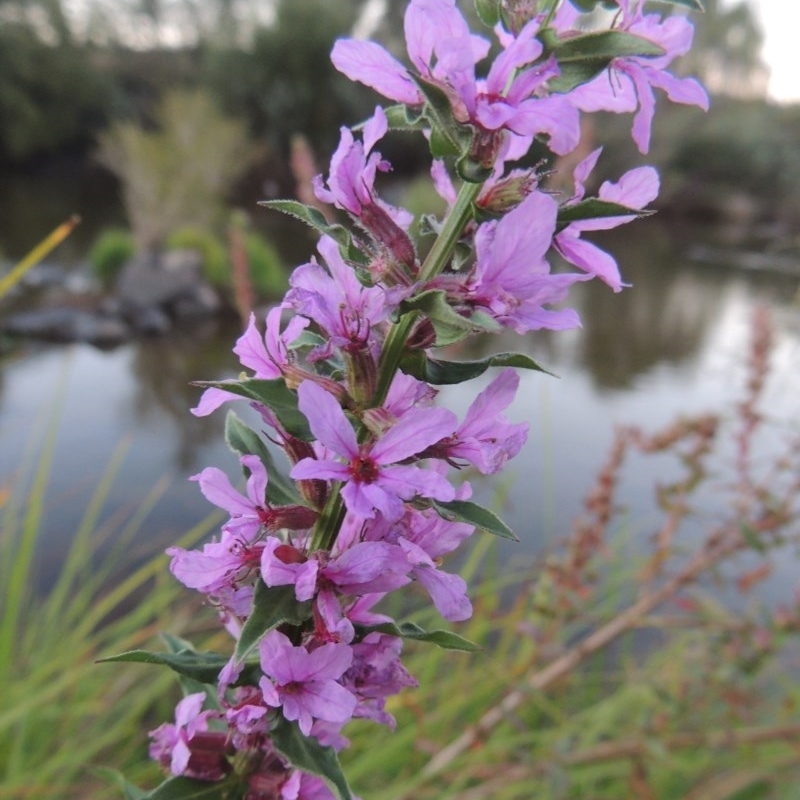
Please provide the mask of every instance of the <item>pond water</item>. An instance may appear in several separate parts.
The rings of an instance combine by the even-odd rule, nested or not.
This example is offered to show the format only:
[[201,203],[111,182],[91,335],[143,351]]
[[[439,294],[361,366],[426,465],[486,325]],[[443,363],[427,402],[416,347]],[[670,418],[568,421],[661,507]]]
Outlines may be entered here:
[[[600,242],[615,253],[632,288],[615,295],[601,285],[579,285],[572,298],[583,319],[583,328],[569,332],[493,337],[448,354],[462,359],[513,349],[527,352],[560,377],[531,372],[523,375],[521,390],[507,416],[532,423],[530,437],[523,453],[498,480],[473,482],[478,499],[493,503],[521,538],[520,544],[502,542],[502,558],[529,558],[566,533],[605,457],[617,424],[636,424],[654,432],[680,415],[729,408],[742,393],[751,317],[757,304],[769,306],[777,335],[765,400],[771,414],[796,421],[800,389],[800,311],[795,302],[800,278],[694,263],[688,257],[690,234],[649,220],[639,224],[638,236],[606,237]],[[41,588],[45,590],[54,578],[96,486],[109,471],[114,450],[124,448],[101,517],[110,531],[143,504],[157,485],[163,490],[122,559],[121,568],[170,544],[212,510],[188,477],[211,464],[236,475],[237,463],[222,441],[224,413],[200,420],[188,412],[200,393],[189,381],[230,377],[239,371],[231,348],[239,331],[216,322],[158,339],[136,342],[105,352],[83,345],[26,347],[0,362],[0,489],[29,470],[45,439],[53,444],[53,465],[48,479],[40,561]],[[653,485],[673,467],[655,458],[627,472],[621,495],[631,517],[646,530]],[[441,392],[441,402],[462,413],[491,376]],[[786,581],[792,580],[796,565],[785,564]]]

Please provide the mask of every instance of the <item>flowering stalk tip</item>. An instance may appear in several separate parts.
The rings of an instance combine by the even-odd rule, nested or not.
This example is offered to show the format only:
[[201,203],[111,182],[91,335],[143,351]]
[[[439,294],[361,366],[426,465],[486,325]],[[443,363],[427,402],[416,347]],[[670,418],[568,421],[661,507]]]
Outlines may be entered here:
[[[519,385],[518,369],[542,369],[523,354],[501,353],[475,362],[449,362],[434,355],[436,346],[461,342],[475,333],[571,329],[581,323],[576,311],[564,306],[573,285],[597,277],[617,292],[625,285],[614,258],[581,235],[625,224],[644,214],[658,193],[658,174],[643,166],[601,185],[596,198],[586,198],[589,176],[601,154],[597,149],[574,168],[574,192],[568,199],[543,190],[544,168],[520,165],[535,140],[564,156],[580,144],[580,114],[595,110],[635,113],[632,137],[642,152],[648,148],[655,87],[677,102],[706,106],[705,92],[695,80],[675,78],[665,70],[692,40],[688,20],[644,14],[641,2],[622,0],[609,32],[580,35],[578,4],[549,0],[477,0],[478,14],[492,26],[495,43],[472,32],[453,0],[411,0],[404,18],[408,67],[375,42],[338,40],[331,57],[338,70],[405,108],[402,114],[379,107],[358,132],[344,127],[326,175],[314,178],[315,197],[347,217],[349,227],[293,200],[269,204],[304,220],[320,234],[317,254],[294,270],[284,300],[267,314],[263,335],[254,315],[233,349],[247,373],[240,379],[209,384],[193,413],[204,416],[235,400],[246,399],[261,418],[258,432],[230,413],[225,432],[243,471],[242,491],[218,468],[208,467],[192,477],[208,500],[228,514],[216,538],[198,550],[168,549],[175,578],[207,597],[232,639],[232,657],[207,652],[160,657],[180,674],[209,683],[209,691],[190,694],[176,707],[175,720],[151,732],[151,755],[166,769],[172,798],[184,779],[221,783],[220,796],[249,800],[349,800],[352,796],[334,754],[348,745],[342,729],[354,717],[394,726],[386,701],[415,682],[400,662],[404,628],[371,607],[387,594],[416,582],[443,618],[457,623],[473,614],[465,581],[443,569],[443,560],[478,528],[513,539],[505,523],[470,499],[470,485],[456,478],[464,466],[495,475],[521,451],[529,425],[506,418]],[[421,264],[412,232],[413,215],[381,198],[380,179],[392,167],[377,149],[392,118],[423,132],[431,148],[433,184],[449,206],[443,218],[430,224],[437,234]],[[437,404],[438,385],[465,382],[496,366],[502,368],[476,396],[463,418]],[[469,650],[475,647],[451,632],[414,630],[414,636]],[[554,268],[555,253],[572,267]]]

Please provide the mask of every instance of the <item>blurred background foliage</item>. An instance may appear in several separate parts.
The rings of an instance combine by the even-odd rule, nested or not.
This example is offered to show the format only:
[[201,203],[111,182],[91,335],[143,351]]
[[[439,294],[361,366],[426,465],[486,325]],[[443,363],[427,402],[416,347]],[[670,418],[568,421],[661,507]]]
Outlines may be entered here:
[[[406,0],[134,0],[0,0],[0,171],[31,172],[63,158],[93,160],[99,144],[122,125],[156,129],[163,99],[177,90],[201,90],[208,98],[208,117],[221,112],[239,121],[253,145],[253,159],[241,168],[242,180],[264,194],[292,192],[294,182],[289,168],[292,137],[302,135],[322,164],[337,143],[339,126],[368,117],[379,98],[369,90],[343,79],[328,62],[334,39],[353,33],[374,36],[402,57],[402,16]],[[662,107],[662,127],[651,158],[678,187],[684,187],[686,173],[708,188],[735,188],[759,197],[768,192],[787,206],[786,218],[796,215],[800,148],[796,108],[773,105],[764,100],[768,72],[761,58],[762,35],[749,3],[706,0],[707,13],[693,15],[697,46],[679,65],[683,73],[699,75],[717,98],[707,118],[693,110]],[[427,156],[417,141],[398,135],[381,147],[401,176],[427,169]],[[629,116],[604,122],[602,141],[610,139],[604,161],[610,172],[630,165]],[[460,3],[471,14],[472,1]]]

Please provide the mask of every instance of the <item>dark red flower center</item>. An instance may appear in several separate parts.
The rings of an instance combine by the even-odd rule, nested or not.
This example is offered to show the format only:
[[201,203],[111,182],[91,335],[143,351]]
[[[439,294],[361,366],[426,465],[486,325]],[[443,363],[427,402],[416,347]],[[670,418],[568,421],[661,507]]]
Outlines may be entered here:
[[379,471],[378,467],[372,458],[367,455],[360,454],[350,463],[350,473],[354,481],[360,483],[373,483],[379,476]]

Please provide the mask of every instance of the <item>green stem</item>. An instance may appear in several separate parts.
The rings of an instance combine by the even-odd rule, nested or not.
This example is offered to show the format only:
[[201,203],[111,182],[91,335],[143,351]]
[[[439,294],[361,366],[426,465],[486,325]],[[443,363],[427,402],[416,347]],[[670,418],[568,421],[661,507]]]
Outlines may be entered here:
[[544,28],[548,27],[552,21],[559,4],[559,0],[553,0],[548,11],[545,19],[541,27]]
[[[472,206],[483,184],[465,182],[460,189],[455,202],[439,234],[421,267],[418,279],[420,283],[426,282],[442,272],[451,260],[455,247],[472,215]],[[415,311],[406,314],[391,327],[384,342],[379,363],[376,390],[372,403],[373,408],[382,405],[397,371],[408,340],[419,313]],[[312,535],[310,550],[330,550],[335,542],[346,511],[340,493],[341,484],[336,484],[317,522]]]
[[[420,269],[418,280],[423,283],[440,274],[451,260],[455,247],[472,215],[473,204],[483,184],[464,182],[461,187],[455,202],[439,234]],[[406,347],[407,341],[419,312],[413,312],[403,316],[390,330],[384,343],[379,364],[376,391],[373,401],[373,408],[383,404]]]
[[345,516],[345,510],[340,491],[341,487],[340,482],[333,485],[331,494],[316,524],[312,537],[309,552],[320,550],[330,551],[337,537]]

